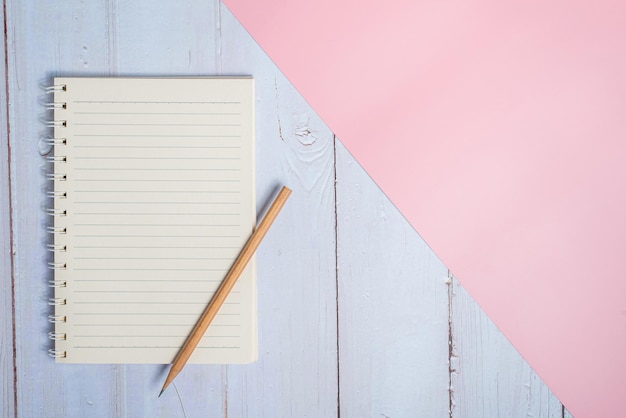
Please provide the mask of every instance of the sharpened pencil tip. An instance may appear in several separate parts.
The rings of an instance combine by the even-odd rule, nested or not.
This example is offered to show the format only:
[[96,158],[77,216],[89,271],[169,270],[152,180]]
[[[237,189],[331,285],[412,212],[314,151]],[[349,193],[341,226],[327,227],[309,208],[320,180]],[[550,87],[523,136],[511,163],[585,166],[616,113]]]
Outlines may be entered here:
[[158,396],[159,399],[160,397],[163,393],[165,389],[162,389]]

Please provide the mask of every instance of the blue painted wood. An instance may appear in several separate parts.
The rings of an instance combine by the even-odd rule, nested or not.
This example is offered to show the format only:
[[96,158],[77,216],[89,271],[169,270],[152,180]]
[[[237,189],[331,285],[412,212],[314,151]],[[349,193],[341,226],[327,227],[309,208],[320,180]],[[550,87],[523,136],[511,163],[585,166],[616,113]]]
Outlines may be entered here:
[[[11,150],[7,146],[6,126],[0,127],[3,143],[0,152],[0,205],[1,261],[0,369],[4,383],[0,399],[2,416],[13,416],[16,395],[18,416],[314,416],[408,416],[450,416],[451,405],[453,416],[496,416],[504,411],[511,415],[558,416],[559,404],[467,294],[448,293],[447,271],[302,98],[219,1],[194,0],[181,3],[162,1],[49,2],[6,0],[8,71],[6,78],[12,103],[8,110]],[[257,86],[257,194],[259,211],[281,182],[293,187],[292,199],[259,252],[259,362],[251,366],[189,365],[162,399],[156,399],[166,368],[153,365],[56,365],[47,357],[49,298],[45,226],[51,221],[44,216],[46,181],[36,139],[46,132],[39,120],[45,115],[39,102],[45,97],[40,87],[54,75],[212,75],[217,74],[254,74]],[[15,312],[11,308],[10,260],[15,264]],[[13,387],[13,344],[16,348],[17,387]],[[15,255],[10,254],[10,219],[13,223]],[[0,113],[6,111],[6,96],[2,96]],[[11,314],[17,335],[13,341]],[[12,179],[8,181],[10,153]],[[14,206],[8,205],[9,192]]]
[[[10,217],[11,213],[10,198],[9,166],[8,117],[8,101],[6,83],[0,89],[0,137],[0,374],[2,378],[3,384],[0,388],[0,416],[9,417],[15,414],[15,399],[13,342],[12,269],[12,237]],[[0,69],[1,77],[6,80],[6,69],[4,65]],[[0,47],[3,56],[5,56],[5,42]],[[4,9],[0,13],[4,19]]]
[[452,354],[451,369],[451,391],[453,402],[453,417],[531,417],[562,418],[564,411],[561,403],[526,362],[456,279],[452,279],[449,285],[452,319],[451,330]]
[[259,205],[264,205],[280,183],[293,188],[293,194],[258,252],[259,324],[259,362],[249,367],[228,366],[228,412],[234,416],[292,416],[331,417],[337,415],[336,264],[335,239],[335,175],[334,136],[226,8],[220,10],[218,55],[221,74],[252,74],[255,78],[257,97],[257,193]]
[[9,119],[11,128],[12,190],[12,216],[15,239],[15,305],[17,388],[18,413],[22,416],[114,416],[119,403],[111,394],[116,388],[115,367],[107,365],[75,367],[56,366],[46,353],[50,345],[46,334],[53,329],[46,316],[53,311],[47,302],[52,293],[47,285],[52,275],[46,264],[52,257],[45,247],[50,235],[45,233],[45,227],[51,224],[51,218],[44,214],[44,208],[49,205],[45,193],[51,186],[43,174],[50,168],[39,153],[38,140],[42,135],[49,134],[40,121],[52,115],[45,113],[41,103],[51,99],[42,91],[42,84],[49,83],[53,74],[94,74],[103,72],[105,61],[103,54],[106,39],[103,35],[105,9],[103,4],[87,6],[79,1],[67,1],[61,6],[51,2],[33,2],[26,7],[22,2],[7,2],[8,83],[11,100]]
[[447,269],[341,144],[337,145],[337,172],[339,283],[339,336],[340,400],[343,416],[354,417],[376,416],[403,417],[441,417],[449,415],[450,400],[448,390],[450,377],[448,367],[449,302],[446,282],[448,275]]

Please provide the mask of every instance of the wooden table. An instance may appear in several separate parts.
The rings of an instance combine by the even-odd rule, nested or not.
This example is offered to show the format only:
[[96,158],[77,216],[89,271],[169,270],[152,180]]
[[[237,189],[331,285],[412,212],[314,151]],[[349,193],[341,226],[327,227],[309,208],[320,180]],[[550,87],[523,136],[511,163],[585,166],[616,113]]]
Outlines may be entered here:
[[[164,416],[169,417],[327,417],[562,417],[570,415],[350,155],[219,0],[175,1],[6,1],[4,54],[6,88],[1,89],[0,193],[1,197],[0,367],[3,382],[0,400],[1,416],[48,417]],[[161,365],[56,365],[47,354],[49,279],[46,225],[45,165],[37,140],[48,133],[41,122],[44,117],[42,88],[56,75],[75,76],[252,74],[257,80],[257,195],[260,208],[279,184],[289,185],[295,192],[258,254],[259,302],[259,362],[244,366],[188,366],[175,382],[175,387],[156,399],[166,370]]]

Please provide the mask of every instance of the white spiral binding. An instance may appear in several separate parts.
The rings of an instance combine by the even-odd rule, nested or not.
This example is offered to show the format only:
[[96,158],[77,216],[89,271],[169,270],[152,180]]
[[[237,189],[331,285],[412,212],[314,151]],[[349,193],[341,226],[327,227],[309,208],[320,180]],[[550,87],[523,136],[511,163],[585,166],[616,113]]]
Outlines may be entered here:
[[67,103],[63,102],[45,102],[44,105],[45,109],[50,110],[63,109],[67,109]]
[[48,215],[56,217],[67,216],[67,210],[63,209],[46,208],[46,212]]
[[67,180],[67,176],[66,174],[56,173],[47,173],[46,176],[47,180],[54,181],[65,181]]
[[[58,171],[56,164],[67,163],[67,156],[59,152],[61,148],[67,145],[67,138],[58,136],[59,129],[67,127],[67,120],[57,120],[59,113],[68,109],[68,103],[64,101],[58,101],[57,93],[67,92],[67,85],[63,84],[49,86],[45,88],[46,94],[55,94],[55,100],[43,103],[44,109],[54,111],[55,119],[42,121],[46,127],[54,129],[54,136],[42,138],[41,143],[54,148],[54,155],[46,157],[46,161],[55,165]],[[55,254],[55,261],[48,263],[48,268],[56,271],[61,270],[67,270],[68,266],[65,262],[59,262],[56,254],[66,252],[68,247],[64,244],[58,244],[55,238],[55,243],[47,244],[47,250]],[[56,297],[49,298],[48,304],[55,307],[55,313],[48,316],[49,323],[67,323],[67,317],[59,312],[58,307],[67,305],[67,298],[59,297],[57,292]],[[46,231],[54,236],[67,234],[67,227],[55,221],[55,225],[46,227]],[[47,191],[46,196],[56,201],[69,198],[67,191],[58,190],[58,183],[53,191]],[[47,214],[54,217],[67,217],[67,210],[54,205],[46,210]],[[58,182],[67,180],[67,173],[52,172],[46,174],[47,180]],[[59,328],[55,327],[55,331],[49,332],[48,336],[50,340],[57,341],[67,340],[67,333],[58,332]],[[60,280],[57,275],[53,280],[48,280],[48,286],[57,289],[67,287],[67,280]],[[52,358],[63,358],[67,357],[66,351],[51,349],[47,351]]]
[[54,234],[66,234],[67,232],[67,228],[65,227],[55,227],[49,226],[46,228],[47,232],[47,233]]
[[67,125],[67,121],[65,120],[45,120],[44,123],[46,127],[55,128],[66,127]]
[[56,288],[67,287],[67,282],[64,280],[52,280],[48,281],[48,286],[52,288]]
[[67,304],[67,300],[64,298],[49,298],[49,300],[48,304],[51,306],[56,306],[65,305]]
[[67,91],[67,87],[65,84],[61,84],[59,85],[55,85],[49,86],[44,89],[47,94],[55,93],[56,92]]
[[58,351],[53,349],[49,349],[48,351],[48,355],[51,357],[56,358],[66,358],[66,351]]
[[63,245],[47,244],[47,247],[48,251],[55,252],[66,252],[67,250],[67,246]]
[[42,138],[42,142],[49,146],[62,145],[66,145],[67,143],[67,139],[65,138],[60,138],[44,137],[46,138]]
[[66,199],[67,197],[67,192],[52,191],[48,191],[46,195],[50,198],[62,199]]
[[67,321],[67,317],[64,315],[49,315],[48,317],[48,321],[51,323],[66,323]]
[[66,270],[67,268],[67,264],[65,263],[48,262],[48,268],[54,270]]

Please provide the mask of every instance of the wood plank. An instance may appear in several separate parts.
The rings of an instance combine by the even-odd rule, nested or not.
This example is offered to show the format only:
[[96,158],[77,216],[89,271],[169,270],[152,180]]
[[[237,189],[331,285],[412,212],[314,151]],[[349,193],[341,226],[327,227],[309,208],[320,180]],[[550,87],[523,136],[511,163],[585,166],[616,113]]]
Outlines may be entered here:
[[[111,75],[168,76],[212,75],[216,74],[216,19],[218,0],[211,1],[195,0],[181,3],[177,2],[142,0],[130,2],[110,2],[113,7],[109,14],[109,71]],[[161,365],[119,365],[118,392],[117,397],[124,399],[122,411],[128,416],[219,416],[226,415],[226,393],[227,383],[225,366],[191,364],[186,366],[168,390],[157,401],[157,397],[169,368]]]
[[293,194],[258,252],[259,326],[259,362],[246,366],[228,366],[228,414],[234,416],[337,416],[337,406],[335,209],[334,174],[334,136],[229,12],[223,7],[218,26],[221,30],[220,51],[221,74],[251,74],[256,78],[257,99],[257,196],[260,210],[282,183],[293,189]]
[[561,418],[564,413],[562,405],[554,395],[462,286],[454,278],[451,283],[453,351],[452,372],[453,417],[540,417]]
[[337,142],[337,173],[338,233],[340,408],[341,415],[349,417],[380,416],[421,416],[436,417],[449,416],[448,319],[447,269],[341,144]]
[[[7,0],[10,107],[12,184],[7,184],[6,143],[0,151],[1,275],[10,277],[9,219],[8,194],[12,187],[15,236],[15,279],[18,387],[13,389],[13,354],[9,281],[1,281],[3,312],[0,322],[0,365],[5,383],[1,396],[3,416],[13,416],[13,392],[17,389],[19,414],[65,416],[302,416],[335,416],[338,410],[337,321],[337,278],[339,287],[340,410],[343,416],[448,416],[449,397],[447,270],[339,143],[335,146],[333,135],[220,2],[195,0],[184,4],[150,1],[89,3],[67,0],[62,8],[43,0],[26,7],[14,0]],[[46,356],[50,289],[44,228],[45,183],[36,142],[44,127],[36,122],[43,114],[39,84],[54,75],[204,75],[217,74],[253,74],[257,81],[257,192],[259,211],[283,182],[294,189],[294,194],[259,252],[259,363],[243,366],[189,365],[168,393],[155,400],[167,368],[153,365],[111,365],[57,366]],[[452,378],[455,416],[519,416],[528,412],[540,416],[569,416],[467,294],[453,281],[451,297],[455,340]],[[339,240],[335,240],[335,208],[338,204]],[[390,279],[400,292],[391,290]]]
[[[23,52],[15,58],[11,88],[18,91],[28,85],[27,91],[16,104],[21,112],[12,115],[19,133],[36,137],[38,127],[25,123],[30,119],[21,116],[41,112],[36,99],[41,94],[36,76],[48,71],[52,74],[210,74],[217,71],[215,31],[222,30],[212,20],[217,4],[189,4],[184,7],[164,4],[118,4],[114,2],[91,8],[72,2],[62,14],[43,3],[24,11],[9,3],[12,15],[10,24],[20,51],[36,51],[34,44],[53,52],[42,59]],[[185,371],[187,378],[179,381],[173,391],[157,402],[148,393],[157,393],[164,368],[157,366],[80,366],[69,368],[54,365],[44,354],[48,344],[41,324],[47,310],[46,299],[50,294],[45,286],[47,273],[44,264],[29,266],[26,259],[17,257],[20,286],[18,290],[19,305],[33,307],[18,317],[19,341],[38,341],[19,349],[19,366],[25,378],[20,388],[21,414],[34,415],[43,404],[51,414],[130,415],[168,415],[185,413],[191,416],[201,413],[224,414],[227,407],[227,367],[190,365]],[[25,219],[43,216],[39,209],[43,202],[28,200],[27,191],[44,189],[43,176],[29,164],[40,164],[40,159],[32,158],[31,145],[24,143],[15,153],[20,159],[20,181],[15,186],[18,190],[18,212],[33,214],[19,220],[20,252],[33,259],[46,257],[42,247],[37,246],[44,240],[41,225]],[[315,247],[314,240],[303,241],[297,238],[298,243],[283,250],[306,254],[310,263],[303,263],[296,257],[282,257],[271,250],[265,257],[289,265],[278,276],[289,284],[293,275],[301,277],[301,281],[286,289],[306,301],[314,301],[299,286],[304,281],[313,283],[309,289],[315,289],[317,259],[322,258],[334,286],[334,245],[322,246],[321,253],[330,248],[331,258],[326,260]],[[282,176],[298,180],[298,171],[292,165],[310,168],[311,151],[326,161],[323,167],[332,167],[332,140],[320,141],[320,147],[307,148],[305,131],[297,131],[293,137],[301,141],[286,147],[281,141],[272,149],[283,153]],[[320,322],[320,339],[330,337],[328,347],[336,346],[334,326],[334,304],[326,304],[325,289],[319,287],[317,307],[331,307],[330,311],[304,310],[285,325],[302,330],[293,334],[294,345],[301,346],[305,340],[297,337],[308,332],[302,326],[301,317],[310,315],[309,323]],[[282,403],[291,410],[309,410],[314,393],[300,401],[296,395],[310,387],[293,385],[295,376],[308,385],[310,376],[302,374],[292,367],[292,373],[282,373],[278,367],[276,377],[277,385],[263,389],[283,397]],[[332,350],[322,357],[319,368],[335,371],[330,380],[322,374],[316,382],[323,382],[329,389],[320,409],[336,410],[336,356]],[[274,160],[267,159],[267,168],[259,168],[259,201],[262,202],[276,184]],[[267,367],[275,367],[276,362],[283,364],[294,360],[277,355],[283,346],[279,339],[271,337],[275,350]],[[248,410],[275,410],[272,403],[255,397]],[[312,174],[302,187],[314,186],[321,176],[332,186],[332,176]],[[293,211],[298,224],[312,228],[306,212]],[[259,291],[270,294],[266,308],[273,311],[277,294],[266,287]],[[260,275],[273,276],[274,262],[259,265]],[[318,190],[305,190],[306,202],[319,203]],[[268,376],[260,365],[256,368],[257,386]],[[333,193],[327,193],[321,202],[334,209]],[[231,374],[243,370],[246,375],[233,379],[243,384],[251,372],[235,367]],[[300,302],[296,300],[280,308],[287,314]],[[317,347],[310,347],[305,357],[317,358]],[[291,112],[290,99],[283,99],[284,114]],[[292,229],[276,231],[279,243]],[[275,102],[260,115],[275,115]],[[267,95],[272,99],[276,99],[276,89],[270,84]],[[325,225],[335,216],[323,215],[318,223]],[[325,227],[325,236],[334,237],[334,227]],[[235,397],[231,404],[245,403],[246,397]],[[27,22],[39,23],[31,32]],[[320,320],[321,315],[328,315],[332,321]],[[277,129],[275,125],[271,130],[275,141]],[[309,212],[313,212],[315,205],[307,205]],[[274,324],[266,324],[267,329],[274,330]],[[24,64],[29,62],[36,63],[28,68]],[[32,295],[26,289],[37,289]],[[326,137],[333,138],[327,130]]]
[[10,0],[6,2],[8,30],[8,44],[11,48],[8,65],[9,71],[8,77],[11,102],[9,117],[13,141],[11,150],[12,168],[13,217],[15,240],[15,272],[17,396],[18,415],[27,416],[113,416],[118,409],[117,400],[109,396],[114,380],[111,366],[107,365],[80,368],[56,366],[46,353],[51,346],[46,334],[53,329],[45,317],[53,311],[47,302],[53,291],[46,285],[53,277],[46,265],[52,255],[45,250],[45,245],[51,237],[45,233],[45,228],[52,220],[44,214],[44,207],[50,204],[44,193],[51,185],[45,179],[46,164],[39,154],[37,142],[41,135],[49,134],[38,121],[43,117],[47,117],[40,102],[51,99],[42,92],[41,84],[50,82],[52,76],[59,73],[72,74],[89,74],[105,67],[98,51],[104,50],[104,10],[101,5],[74,1],[65,2],[62,8],[52,2],[38,1],[25,6],[22,2]]
[[[39,416],[44,405],[47,415],[60,416],[171,415],[212,411],[221,415],[222,406],[221,366],[212,366],[218,373],[207,374],[207,366],[191,366],[187,371],[188,377],[169,396],[157,401],[158,387],[162,382],[163,366],[118,366],[114,365],[56,366],[45,352],[50,346],[45,333],[51,329],[44,320],[50,309],[46,299],[52,295],[46,285],[51,276],[45,266],[46,258],[44,228],[47,221],[41,208],[45,205],[45,183],[42,171],[43,160],[37,155],[36,138],[45,131],[36,122],[44,112],[38,102],[42,95],[39,85],[54,75],[153,74],[197,74],[206,70],[205,63],[213,59],[214,48],[212,15],[215,5],[200,1],[190,2],[183,6],[166,2],[120,5],[113,1],[100,4],[71,1],[58,8],[52,3],[42,1],[27,8],[11,0],[8,4],[10,42],[19,53],[10,58],[10,87],[14,98],[14,110],[10,116],[16,137],[22,138],[11,151],[16,162],[14,215],[16,219],[17,252],[16,261],[18,349],[18,367],[20,378],[18,385],[19,413],[28,416]],[[150,36],[156,37],[152,44]]]
[[[0,88],[0,279],[0,373],[4,383],[0,391],[0,416],[11,417],[15,415],[15,389],[13,325],[14,314],[13,309],[12,252],[11,246],[12,240],[9,173],[9,154],[8,117],[6,79],[6,67],[2,64],[0,71],[3,84]],[[5,38],[0,47],[2,57],[6,57],[5,42]],[[4,23],[4,9],[0,13]]]

